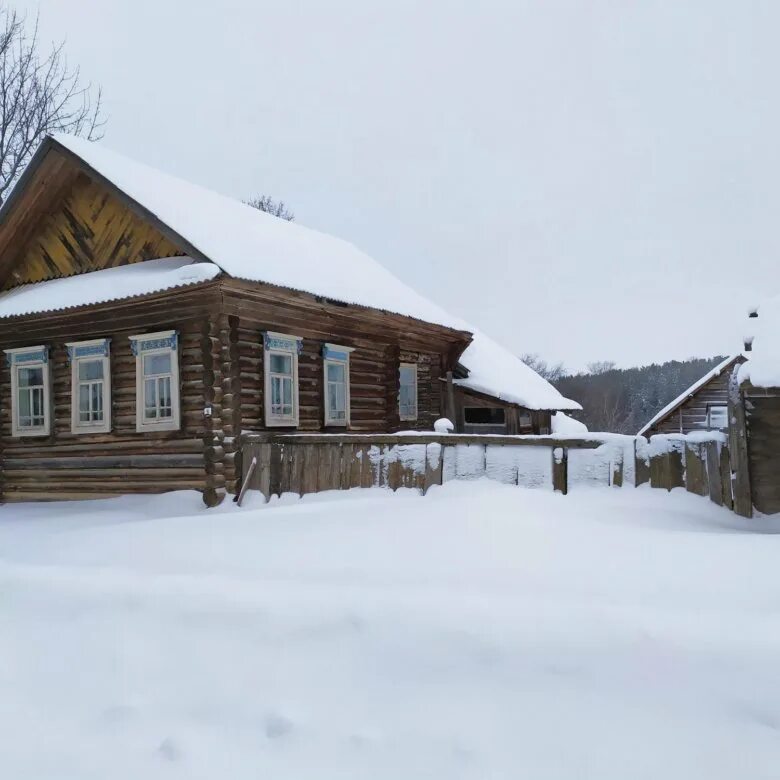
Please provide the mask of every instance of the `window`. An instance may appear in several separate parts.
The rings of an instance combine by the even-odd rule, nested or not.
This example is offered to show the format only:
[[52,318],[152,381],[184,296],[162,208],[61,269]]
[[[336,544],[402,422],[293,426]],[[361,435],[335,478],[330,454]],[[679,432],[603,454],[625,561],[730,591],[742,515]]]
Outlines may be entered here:
[[349,359],[352,348],[329,344],[325,344],[322,349],[324,370],[324,404],[325,408],[324,419],[326,426],[348,426],[350,417],[349,368]]
[[12,437],[33,436],[49,436],[51,421],[50,396],[50,376],[48,360],[48,347],[44,346],[5,350],[11,373]]
[[111,392],[109,350],[109,339],[97,340],[67,344],[69,359],[71,363],[71,410],[71,429],[73,433],[108,432],[111,428]]
[[503,408],[481,407],[464,407],[464,417],[465,423],[471,424],[490,425],[503,425],[505,422],[505,411]]
[[417,402],[417,364],[401,363],[399,370],[399,416],[401,420],[416,420],[418,415]]
[[712,405],[708,407],[707,414],[707,427],[710,429],[717,429],[722,430],[728,428],[728,407],[725,405]]
[[302,343],[302,338],[288,335],[268,332],[264,336],[264,356],[265,378],[264,386],[266,426],[298,426],[298,358]]
[[180,426],[180,404],[178,350],[178,340],[176,331],[168,331],[130,337],[133,352],[136,358],[136,430],[140,432],[151,430],[178,430]]

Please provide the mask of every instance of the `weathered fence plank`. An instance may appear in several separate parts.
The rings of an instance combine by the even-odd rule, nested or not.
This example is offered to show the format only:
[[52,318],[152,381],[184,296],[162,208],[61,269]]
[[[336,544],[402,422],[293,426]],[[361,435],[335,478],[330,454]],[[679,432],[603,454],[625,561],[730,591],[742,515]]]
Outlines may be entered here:
[[612,463],[611,484],[615,487],[622,487],[623,485],[624,474],[623,470],[624,466],[624,462],[623,451],[616,449],[613,458]]
[[722,446],[720,450],[719,463],[719,468],[722,486],[722,491],[723,503],[728,509],[733,510],[733,501],[730,457],[729,450],[726,446]]
[[685,449],[685,481],[686,491],[704,496],[708,494],[707,477],[705,467],[705,463],[702,457],[701,446],[698,442],[686,442]]
[[704,444],[705,452],[709,499],[718,505],[723,505],[722,477],[720,471],[720,462],[719,443],[716,441],[709,441]]

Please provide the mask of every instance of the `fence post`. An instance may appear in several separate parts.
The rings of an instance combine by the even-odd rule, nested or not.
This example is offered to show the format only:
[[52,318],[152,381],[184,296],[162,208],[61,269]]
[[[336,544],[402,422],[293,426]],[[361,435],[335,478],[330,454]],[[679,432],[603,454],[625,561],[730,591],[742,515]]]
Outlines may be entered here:
[[552,469],[553,487],[554,491],[560,492],[565,496],[568,491],[568,449],[565,447],[555,447],[552,451],[552,455],[553,465]]
[[634,441],[635,475],[635,486],[637,487],[650,481],[650,462],[648,452],[648,441],[642,437],[636,437]]
[[616,448],[616,454],[612,463],[611,484],[615,487],[623,487],[623,471],[624,465],[623,461],[624,457],[622,448]]
[[731,469],[733,473],[733,506],[736,513],[745,517],[752,517],[752,493],[750,481],[749,464],[744,396],[739,387],[738,372],[738,366],[732,374],[730,381],[728,406],[729,416],[729,447],[731,459]]

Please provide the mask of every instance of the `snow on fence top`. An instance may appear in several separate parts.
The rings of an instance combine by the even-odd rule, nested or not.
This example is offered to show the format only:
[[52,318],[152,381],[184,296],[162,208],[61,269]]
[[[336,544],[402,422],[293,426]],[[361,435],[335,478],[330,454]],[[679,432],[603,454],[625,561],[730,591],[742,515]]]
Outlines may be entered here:
[[23,285],[0,294],[0,318],[58,310],[79,306],[118,300],[208,281],[219,274],[219,268],[211,263],[195,262],[191,257],[172,257],[101,270],[80,275]]
[[464,321],[451,315],[403,283],[376,261],[346,241],[270,215],[236,200],[162,172],[113,152],[99,144],[64,134],[55,134],[54,139],[167,225],[207,258],[235,278],[262,282],[311,293],[347,303],[367,306],[462,330],[471,330]]
[[739,355],[732,355],[723,361],[708,372],[700,379],[689,387],[680,395],[668,404],[660,411],[647,423],[641,428],[637,435],[643,435],[655,424],[684,403],[687,399],[697,392],[701,387],[711,380],[716,377],[739,357]]
[[566,398],[546,380],[528,366],[518,357],[479,331],[475,331],[473,341],[463,354],[460,361],[470,372],[467,378],[454,380],[457,385],[535,410],[578,410],[582,408],[578,403]]
[[780,295],[767,301],[757,309],[758,316],[749,318],[745,341],[752,341],[752,349],[747,355],[748,361],[740,367],[739,376],[740,382],[749,381],[756,387],[780,387]]

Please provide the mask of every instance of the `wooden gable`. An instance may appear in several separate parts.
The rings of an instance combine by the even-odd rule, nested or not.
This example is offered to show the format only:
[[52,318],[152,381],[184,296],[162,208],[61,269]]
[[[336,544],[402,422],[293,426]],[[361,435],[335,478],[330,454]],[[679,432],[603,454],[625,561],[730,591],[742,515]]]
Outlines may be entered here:
[[75,160],[51,148],[17,187],[13,201],[6,204],[0,231],[0,289],[158,258],[187,254],[187,248],[166,230],[145,215],[106,182],[82,169]]

